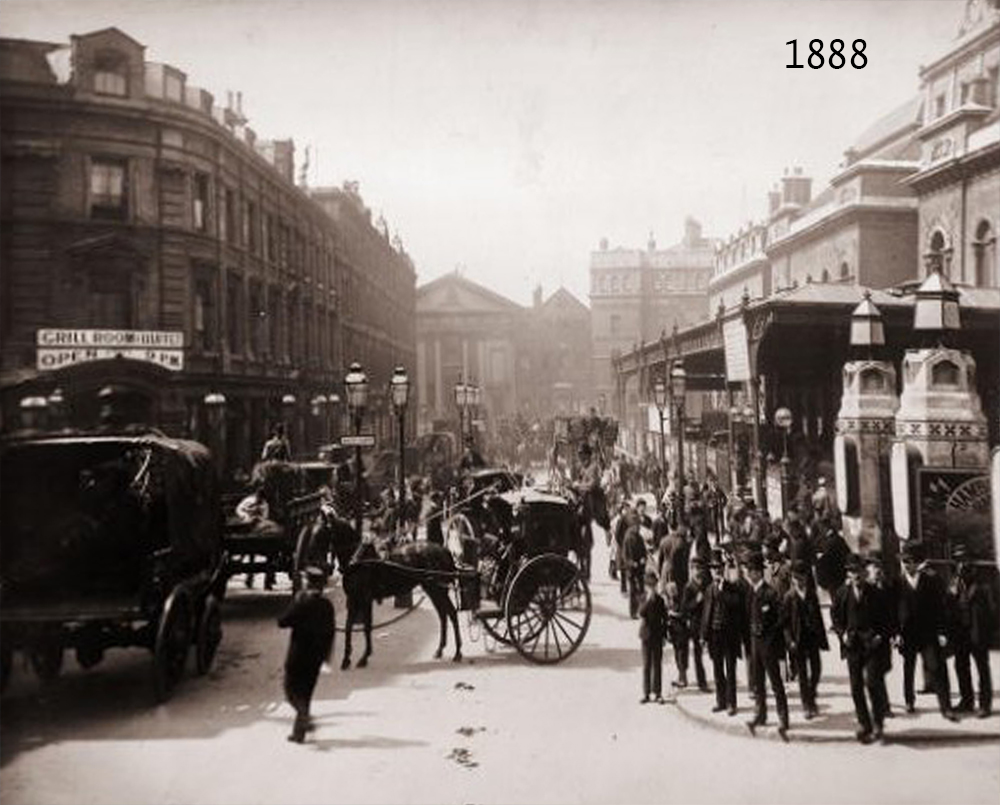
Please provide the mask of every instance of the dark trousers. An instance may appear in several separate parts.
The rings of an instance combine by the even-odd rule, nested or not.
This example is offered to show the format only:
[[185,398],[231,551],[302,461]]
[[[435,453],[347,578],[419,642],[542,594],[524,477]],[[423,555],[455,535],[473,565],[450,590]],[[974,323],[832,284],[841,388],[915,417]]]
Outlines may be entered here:
[[720,639],[711,644],[712,648],[710,651],[712,662],[716,701],[717,706],[721,708],[735,709],[737,704],[736,666],[737,662],[737,652],[724,644],[724,641]]
[[292,735],[300,741],[304,738],[310,722],[310,715],[311,701],[318,678],[320,668],[318,664],[315,669],[309,668],[300,668],[290,673],[286,671],[284,683],[284,688],[286,699],[295,710],[296,714],[293,726]]
[[620,582],[620,591],[624,594],[628,592],[628,571],[624,564],[623,553],[619,545],[616,556],[617,576]]
[[663,644],[660,639],[642,640],[643,668],[643,696],[648,698],[651,694],[658,697],[662,695],[662,670]]
[[960,707],[971,709],[975,700],[972,682],[971,665],[973,660],[976,666],[979,684],[979,708],[987,712],[991,712],[993,692],[989,659],[989,650],[985,648],[975,648],[965,645],[956,648],[955,659],[955,670],[960,693]]
[[950,687],[947,666],[940,648],[935,642],[923,646],[918,649],[907,647],[903,653],[904,677],[904,699],[907,705],[911,706],[915,704],[914,677],[916,658],[920,655],[927,673],[933,681],[939,704],[939,708],[942,713],[950,711]]
[[674,634],[672,642],[674,650],[676,666],[681,678],[686,680],[687,672],[689,665],[689,660],[693,659],[698,687],[705,687],[707,683],[702,654],[702,644],[700,638],[685,627],[679,627]]
[[638,617],[638,610],[644,594],[644,566],[634,567],[628,570],[629,600],[629,604],[630,616],[634,619]]
[[815,709],[818,684],[822,670],[821,653],[818,647],[804,649],[798,648],[792,654],[792,667],[794,667],[799,686],[800,698],[804,709]]
[[752,648],[751,665],[754,666],[752,675],[755,685],[756,708],[755,721],[759,724],[765,724],[767,719],[767,702],[765,677],[770,683],[774,696],[780,724],[787,728],[789,721],[787,698],[782,678],[778,654],[760,641],[754,640]]
[[884,713],[877,708],[873,697],[872,706],[870,710],[866,696],[865,673],[865,657],[863,653],[852,651],[847,655],[847,661],[851,693],[855,708],[856,718],[861,729],[868,734],[872,731],[872,711]]

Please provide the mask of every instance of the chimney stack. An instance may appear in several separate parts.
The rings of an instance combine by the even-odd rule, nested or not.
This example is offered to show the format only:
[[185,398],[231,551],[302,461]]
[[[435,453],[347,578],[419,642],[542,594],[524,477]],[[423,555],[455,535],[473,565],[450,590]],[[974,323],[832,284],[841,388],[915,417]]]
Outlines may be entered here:
[[785,174],[782,179],[782,202],[787,205],[804,206],[811,201],[811,178],[804,176],[801,167],[795,167],[790,176],[786,168]]

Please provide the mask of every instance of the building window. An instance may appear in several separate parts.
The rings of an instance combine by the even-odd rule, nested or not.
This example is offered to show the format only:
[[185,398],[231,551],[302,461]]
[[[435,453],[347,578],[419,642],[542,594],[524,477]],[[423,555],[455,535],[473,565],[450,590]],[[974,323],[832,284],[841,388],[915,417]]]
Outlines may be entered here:
[[845,280],[850,277],[850,270],[849,266],[847,262],[842,262],[840,266],[840,279]]
[[258,236],[259,220],[257,205],[253,202],[247,200],[244,210],[244,243],[250,252],[256,254],[258,249],[259,240]]
[[943,93],[935,97],[934,102],[934,117],[939,118],[945,114],[945,104],[946,98]]
[[959,384],[959,368],[955,363],[946,360],[940,362],[933,366],[931,373],[932,386],[944,386],[957,387]]
[[929,250],[925,257],[925,261],[928,275],[936,271],[948,276],[950,267],[948,258],[950,250],[946,249],[946,241],[943,233],[939,230],[935,230],[931,237],[929,245]]
[[281,314],[282,310],[281,293],[272,287],[269,292],[268,305],[268,317],[267,315],[268,327],[269,351],[272,358],[277,359],[281,353]]
[[616,335],[620,334],[621,319],[620,315],[614,314],[610,316],[610,331],[611,335]]
[[227,188],[224,193],[225,221],[225,228],[224,232],[226,242],[233,244],[237,243],[237,215],[235,191]]
[[203,352],[211,352],[216,350],[216,333],[217,311],[214,276],[212,277],[209,270],[202,270],[196,276],[194,285],[193,306],[193,341],[196,348]]
[[242,279],[237,274],[230,274],[228,279],[227,288],[227,335],[229,343],[229,351],[234,354],[239,354],[243,352],[243,332],[242,323],[244,319],[242,285]]
[[209,228],[209,219],[208,215],[209,205],[209,175],[197,172],[194,176],[193,195],[193,214],[194,228],[201,232],[207,232]]
[[128,96],[128,63],[124,55],[116,52],[99,53],[94,62],[94,92],[98,94],[124,97]]
[[973,244],[974,258],[974,282],[977,287],[988,287],[997,284],[997,240],[988,221],[982,219],[977,226],[975,233],[975,240]]
[[828,283],[830,280],[830,275],[828,270],[824,269],[821,275],[821,283]]
[[164,94],[167,99],[177,102],[183,102],[183,82],[180,76],[169,72],[164,75]]
[[263,354],[265,343],[265,336],[264,329],[266,318],[262,289],[258,281],[251,281],[249,294],[248,318],[250,337],[250,349],[254,357],[259,357]]
[[92,158],[90,169],[90,214],[92,218],[111,220],[125,220],[128,214],[127,195],[127,161],[118,159]]

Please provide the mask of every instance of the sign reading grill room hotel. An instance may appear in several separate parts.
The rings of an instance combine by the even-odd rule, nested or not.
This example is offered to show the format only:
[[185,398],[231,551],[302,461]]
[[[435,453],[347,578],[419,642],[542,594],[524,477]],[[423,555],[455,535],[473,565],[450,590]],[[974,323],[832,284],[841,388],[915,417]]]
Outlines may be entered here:
[[181,331],[146,331],[99,329],[39,329],[37,333],[37,370],[42,371],[56,370],[70,365],[119,357],[156,364],[172,371],[182,371],[184,338]]

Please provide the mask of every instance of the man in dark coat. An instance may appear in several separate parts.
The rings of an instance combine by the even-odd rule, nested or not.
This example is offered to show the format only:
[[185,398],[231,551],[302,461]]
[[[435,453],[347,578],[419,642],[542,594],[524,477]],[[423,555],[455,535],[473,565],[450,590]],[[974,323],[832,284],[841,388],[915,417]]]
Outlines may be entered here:
[[765,678],[769,681],[774,695],[779,718],[779,734],[786,742],[789,725],[788,705],[779,663],[785,652],[782,616],[782,602],[773,588],[764,581],[763,573],[764,567],[763,558],[758,552],[747,557],[746,564],[747,579],[752,587],[749,608],[751,643],[751,662],[754,666],[753,677],[755,685],[756,715],[746,724],[752,735],[757,728],[767,722],[767,695]]
[[611,548],[613,555],[610,565],[610,574],[612,578],[618,578],[620,586],[620,591],[623,595],[628,593],[628,577],[624,561],[624,537],[629,525],[629,516],[630,508],[628,502],[623,502],[620,507],[619,515],[616,519],[613,528],[613,544]]
[[903,546],[901,554],[903,571],[899,586],[899,630],[900,648],[904,664],[904,697],[908,713],[915,713],[914,674],[917,655],[921,656],[928,676],[933,680],[941,714],[948,720],[956,721],[957,717],[951,708],[948,671],[944,653],[947,644],[946,603],[946,588],[940,577],[923,562],[921,547],[909,542]]
[[311,701],[321,667],[329,658],[332,651],[335,632],[335,617],[333,605],[323,594],[327,574],[320,568],[310,567],[305,570],[307,587],[295,595],[289,607],[278,621],[279,628],[291,628],[291,636],[285,663],[284,687],[286,698],[296,711],[292,733],[288,737],[288,741],[303,743],[307,731],[311,728],[310,719]]
[[630,616],[634,619],[638,617],[638,610],[642,595],[647,556],[647,549],[639,528],[638,519],[633,511],[627,514],[629,524],[626,529],[623,546],[624,564],[623,570],[627,574],[629,593],[629,606]]
[[[882,737],[885,706],[879,700],[881,690],[870,675],[866,678],[865,669],[873,652],[878,649],[883,639],[877,630],[878,607],[879,602],[869,586],[863,579],[863,563],[858,555],[852,554],[845,561],[846,583],[836,592],[831,611],[833,625],[840,638],[842,657],[847,661],[851,693],[859,727],[856,734],[859,742],[867,744]],[[872,701],[869,708],[868,697]]]
[[648,703],[651,694],[655,696],[657,703],[665,703],[662,694],[662,668],[663,646],[667,636],[667,609],[663,598],[657,590],[659,580],[655,572],[650,570],[644,575],[646,594],[638,609],[638,615],[641,621],[639,634],[642,645],[643,663],[643,697],[639,702]]
[[[685,651],[690,648],[690,654],[693,659],[699,691],[708,692],[708,688],[702,654],[701,625],[704,610],[705,592],[710,583],[707,573],[709,561],[705,558],[697,557],[691,562],[691,576],[681,595],[680,612],[686,632]],[[684,668],[688,667],[685,661]],[[690,646],[686,642],[690,640]]]
[[739,586],[724,577],[724,565],[721,550],[715,550],[710,561],[711,583],[705,588],[701,627],[701,639],[707,646],[713,665],[716,705],[712,712],[727,710],[730,716],[735,715],[737,711],[736,664],[741,654],[741,648],[745,626],[745,602]]
[[801,702],[806,720],[810,720],[818,714],[817,699],[817,690],[822,668],[820,651],[827,651],[829,647],[821,610],[815,587],[809,583],[811,572],[809,565],[801,560],[792,564],[791,586],[783,598],[785,635],[790,661],[794,664],[799,684]]
[[876,551],[869,554],[866,561],[868,575],[867,579],[874,603],[873,608],[875,615],[873,623],[874,631],[882,638],[874,642],[865,667],[866,683],[874,692],[871,696],[873,704],[877,702],[881,708],[881,720],[877,712],[872,714],[876,722],[893,717],[885,680],[886,675],[892,668],[891,644],[898,632],[898,584],[889,580],[886,576],[881,553]]
[[953,639],[955,644],[955,669],[960,692],[959,710],[972,711],[975,704],[970,659],[975,661],[979,683],[977,716],[986,719],[992,712],[992,684],[989,657],[990,642],[997,630],[997,604],[993,589],[981,568],[965,561],[964,546],[958,546],[953,556],[957,561],[950,596],[950,605],[953,609],[952,621],[954,625]]

